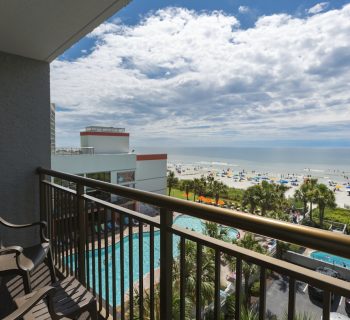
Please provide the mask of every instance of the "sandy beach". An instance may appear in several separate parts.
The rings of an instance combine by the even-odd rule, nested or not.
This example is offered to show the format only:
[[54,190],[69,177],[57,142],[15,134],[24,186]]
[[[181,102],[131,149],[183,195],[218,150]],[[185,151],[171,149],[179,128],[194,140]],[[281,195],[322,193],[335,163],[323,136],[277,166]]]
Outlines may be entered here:
[[[270,171],[271,172],[259,172],[255,170],[246,170],[240,171],[234,167],[223,168],[222,166],[217,166],[213,165],[208,167],[195,165],[170,163],[168,163],[168,170],[174,171],[177,178],[181,180],[199,178],[202,176],[206,177],[210,174],[214,175],[215,179],[222,182],[227,185],[227,186],[244,190],[253,185],[259,183],[262,178],[279,184],[282,179],[289,188],[286,192],[286,197],[292,197],[303,181],[309,175],[318,179],[319,181],[328,185],[332,191],[335,187],[329,185],[329,178],[326,174],[325,176],[315,175],[311,172],[306,171],[304,174],[298,173],[282,174]],[[350,208],[350,197],[346,187],[349,182],[348,177],[347,179],[339,173],[339,175],[332,177],[332,183],[339,187],[335,192],[337,206],[341,208]],[[228,172],[228,174],[223,174],[223,172]],[[242,180],[240,176],[244,177]],[[291,181],[297,181],[294,183]]]

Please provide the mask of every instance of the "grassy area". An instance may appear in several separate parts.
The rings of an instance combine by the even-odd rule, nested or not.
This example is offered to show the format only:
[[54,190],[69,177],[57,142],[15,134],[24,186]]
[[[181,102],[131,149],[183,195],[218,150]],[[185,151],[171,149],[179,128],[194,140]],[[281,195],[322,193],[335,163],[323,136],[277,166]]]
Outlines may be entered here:
[[[228,201],[232,202],[232,201],[238,204],[240,204],[243,196],[244,190],[237,189],[233,188],[229,188],[228,194],[227,197],[221,197],[224,201]],[[186,200],[186,197],[185,192],[175,188],[176,189],[172,188],[170,196]],[[193,202],[193,194],[191,191],[189,194],[189,200],[192,200]],[[168,187],[167,190],[167,196],[169,192],[169,191]],[[196,200],[198,198],[197,194],[196,196]]]
[[[178,189],[171,188],[171,192],[170,196],[181,199],[187,200],[186,197],[185,192]],[[189,196],[189,200],[193,200],[193,193],[190,193]],[[167,195],[169,194],[169,190],[167,187]],[[197,196],[196,197],[197,199]]]
[[240,189],[233,188],[229,188],[227,197],[228,199],[236,202],[239,203],[242,201],[244,193],[244,190]]
[[[339,208],[332,209],[328,208],[325,209],[325,214],[324,219],[330,221],[343,223],[348,225],[348,229],[349,231],[350,221],[350,210]],[[314,209],[312,214],[315,221],[318,222],[319,213],[318,208]]]

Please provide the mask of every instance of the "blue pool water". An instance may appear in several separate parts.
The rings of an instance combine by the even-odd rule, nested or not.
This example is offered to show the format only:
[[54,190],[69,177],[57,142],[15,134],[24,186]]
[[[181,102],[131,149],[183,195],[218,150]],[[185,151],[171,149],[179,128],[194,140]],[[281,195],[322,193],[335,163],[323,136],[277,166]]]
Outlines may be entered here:
[[[96,289],[99,291],[99,282],[98,275],[100,271],[102,276],[101,282],[103,299],[106,299],[106,283],[105,274],[106,276],[105,261],[106,251],[103,247],[101,250],[101,270],[98,269],[99,262],[98,261],[98,251],[89,251],[89,275],[90,283],[92,286],[93,264],[93,256],[94,254],[95,266]],[[120,306],[121,300],[120,292],[121,292],[120,252],[121,244],[119,242],[115,244],[115,256],[116,268],[115,272],[116,290],[116,304]],[[133,282],[137,282],[139,279],[139,234],[132,234],[133,254]],[[143,232],[143,276],[150,272],[150,232]],[[124,292],[129,294],[129,245],[130,237],[128,236],[124,238]],[[107,251],[108,265],[108,269],[109,301],[110,305],[113,305],[112,285],[113,281],[112,268],[112,246],[108,246]],[[158,268],[160,264],[160,231],[154,231],[154,258],[155,268]],[[174,245],[174,254],[177,254],[177,245]]]
[[[107,253],[105,248],[101,248],[101,270],[98,269],[99,262],[98,257],[98,251],[93,252],[91,249],[88,253],[89,263],[88,265],[90,286],[92,285],[93,267],[93,260],[94,258],[95,270],[95,283],[97,291],[99,291],[99,280],[98,275],[101,273],[102,298],[106,300],[106,278],[105,280],[106,270],[108,273],[109,295],[109,301],[110,305],[113,305],[112,282],[113,284],[112,265],[112,246],[108,246]],[[174,221],[175,225],[202,233],[203,232],[204,224],[200,219],[184,215],[177,217]],[[121,301],[121,297],[120,293],[121,289],[120,261],[120,252],[121,244],[119,242],[115,244],[115,254],[116,270],[115,274],[116,286],[116,304],[120,305]],[[133,282],[138,282],[140,270],[139,269],[139,235],[137,233],[132,235],[133,255]],[[143,276],[150,272],[150,232],[143,232]],[[130,236],[125,236],[124,241],[124,292],[129,294],[129,246]],[[160,230],[154,232],[154,258],[155,270],[160,266]],[[179,236],[173,236],[173,255],[178,257],[178,250]],[[228,228],[229,238],[236,239],[239,232],[233,228]],[[106,255],[108,260],[108,270],[105,269],[105,259]]]
[[331,264],[334,265],[340,266],[345,268],[350,269],[350,259],[345,258],[327,253],[319,251],[313,251],[310,256],[314,259],[323,261]]
[[[196,231],[196,232],[203,233],[204,227],[204,222],[200,219],[190,216],[184,215],[180,215],[182,216],[178,216],[174,221],[174,224],[181,227]],[[237,229],[231,228],[227,228],[228,232],[228,235],[230,239],[237,239],[238,234],[239,236],[239,232]]]

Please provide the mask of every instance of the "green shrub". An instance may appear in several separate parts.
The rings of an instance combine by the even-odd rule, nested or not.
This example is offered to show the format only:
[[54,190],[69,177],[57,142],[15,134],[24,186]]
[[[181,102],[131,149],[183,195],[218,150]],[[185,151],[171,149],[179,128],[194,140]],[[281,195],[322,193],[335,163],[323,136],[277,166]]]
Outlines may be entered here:
[[252,284],[252,285],[250,289],[251,295],[257,297],[255,296],[259,296],[260,290],[260,281],[258,280],[256,281]]
[[[347,230],[349,230],[350,220],[350,210],[347,209],[337,208],[334,209],[328,208],[325,209],[324,219],[333,222],[337,222],[342,223],[347,225]],[[312,213],[313,219],[316,225],[316,227],[318,227],[319,217],[319,213],[318,208],[315,208]],[[328,229],[330,225],[327,222],[325,225],[325,229]]]

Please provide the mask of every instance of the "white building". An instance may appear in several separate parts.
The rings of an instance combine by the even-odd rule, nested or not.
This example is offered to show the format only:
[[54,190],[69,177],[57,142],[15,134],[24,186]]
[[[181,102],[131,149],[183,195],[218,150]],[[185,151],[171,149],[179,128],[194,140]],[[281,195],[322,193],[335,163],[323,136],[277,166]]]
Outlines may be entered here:
[[[52,156],[51,161],[52,169],[80,175],[90,178],[161,194],[166,194],[166,186],[167,154],[137,154],[129,152],[129,133],[126,133],[124,128],[102,127],[87,127],[84,131],[80,132],[81,148],[64,148],[56,149]],[[150,208],[134,202],[112,195],[102,194],[96,190],[89,191],[102,198],[110,198],[111,201],[145,213],[149,211]]]

